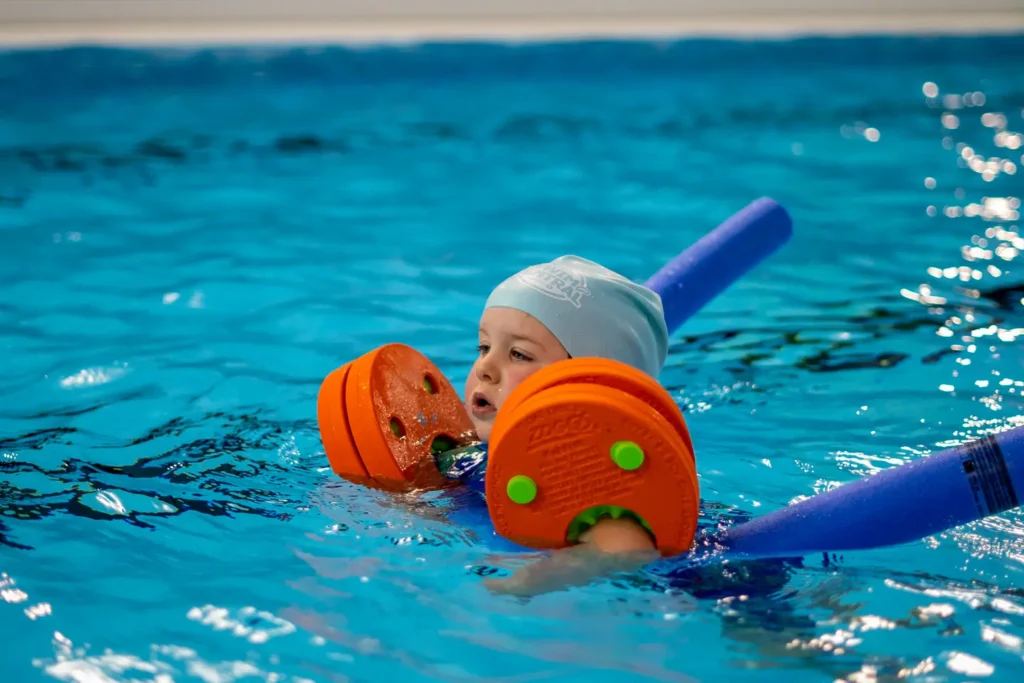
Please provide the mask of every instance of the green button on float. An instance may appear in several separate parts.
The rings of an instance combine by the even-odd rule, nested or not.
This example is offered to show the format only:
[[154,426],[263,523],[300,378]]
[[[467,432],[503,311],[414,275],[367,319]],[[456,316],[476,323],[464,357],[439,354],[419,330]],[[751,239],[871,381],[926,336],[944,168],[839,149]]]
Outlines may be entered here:
[[614,444],[611,449],[611,458],[619,467],[625,470],[635,470],[643,464],[645,456],[643,450],[636,443],[629,441],[621,441]]
[[530,477],[523,475],[516,475],[511,478],[507,485],[507,493],[509,497],[514,503],[521,504],[527,504],[531,502],[535,499],[537,492],[537,487],[535,482]]

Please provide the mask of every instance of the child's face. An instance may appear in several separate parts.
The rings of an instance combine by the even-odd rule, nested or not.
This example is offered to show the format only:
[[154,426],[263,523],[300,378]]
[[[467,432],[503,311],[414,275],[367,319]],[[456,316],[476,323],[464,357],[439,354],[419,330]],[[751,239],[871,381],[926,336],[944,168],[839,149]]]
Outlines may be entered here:
[[566,351],[554,335],[534,317],[515,309],[494,307],[486,310],[481,318],[479,333],[479,355],[468,376],[465,389],[465,404],[480,440],[488,441],[495,416],[509,394],[529,375],[546,366],[569,357]]

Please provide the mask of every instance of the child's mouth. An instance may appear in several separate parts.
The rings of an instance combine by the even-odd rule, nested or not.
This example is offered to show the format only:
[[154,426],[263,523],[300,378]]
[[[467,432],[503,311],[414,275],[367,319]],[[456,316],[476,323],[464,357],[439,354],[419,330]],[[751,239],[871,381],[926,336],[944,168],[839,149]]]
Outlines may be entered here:
[[470,399],[470,409],[474,416],[479,417],[486,417],[495,413],[496,408],[485,395],[479,392],[475,392]]

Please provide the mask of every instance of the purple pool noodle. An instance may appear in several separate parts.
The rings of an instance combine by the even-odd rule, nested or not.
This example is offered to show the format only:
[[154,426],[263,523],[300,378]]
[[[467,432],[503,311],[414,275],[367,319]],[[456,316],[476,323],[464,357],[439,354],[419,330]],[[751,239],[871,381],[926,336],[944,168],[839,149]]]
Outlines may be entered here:
[[816,553],[876,548],[907,543],[1014,508],[1019,505],[1017,489],[1024,486],[1024,426],[995,434],[869,476],[731,528],[720,534],[716,541],[728,557],[793,557]]
[[668,330],[671,335],[709,302],[788,241],[792,234],[792,220],[784,208],[771,198],[761,198],[742,209],[666,264],[644,284],[661,296]]

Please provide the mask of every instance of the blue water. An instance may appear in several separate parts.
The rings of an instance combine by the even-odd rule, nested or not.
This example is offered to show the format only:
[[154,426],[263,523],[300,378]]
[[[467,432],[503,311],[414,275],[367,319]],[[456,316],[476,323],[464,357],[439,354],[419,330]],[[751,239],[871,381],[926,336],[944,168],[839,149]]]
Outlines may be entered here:
[[792,212],[797,235],[787,247],[695,317],[675,336],[663,382],[684,409],[695,442],[706,515],[727,519],[762,513],[980,434],[1024,423],[1019,209],[1024,187],[1024,37],[944,39],[891,38],[778,42],[599,43],[521,47],[433,46],[365,50],[33,51],[0,53],[0,636],[0,679],[7,681],[537,681],[1020,681],[1024,673],[1024,519],[1018,510],[905,546],[794,562],[733,565],[668,577],[641,572],[527,600],[491,594],[482,577],[506,575],[523,560],[498,551],[478,531],[446,520],[453,499],[432,495],[391,498],[341,482],[328,470],[315,425],[315,399],[321,378],[340,364],[387,341],[405,342],[428,354],[460,388],[475,353],[477,316],[490,287],[521,266],[572,251],[639,280],[759,195],[773,196]]

